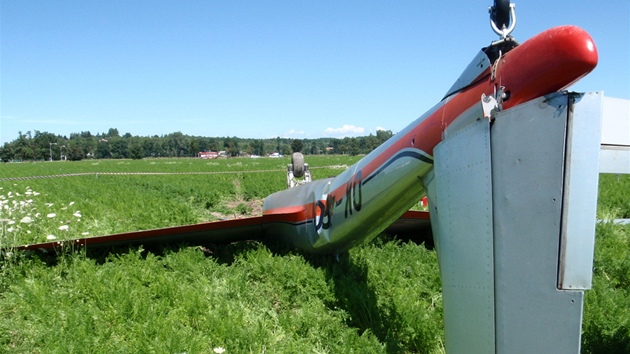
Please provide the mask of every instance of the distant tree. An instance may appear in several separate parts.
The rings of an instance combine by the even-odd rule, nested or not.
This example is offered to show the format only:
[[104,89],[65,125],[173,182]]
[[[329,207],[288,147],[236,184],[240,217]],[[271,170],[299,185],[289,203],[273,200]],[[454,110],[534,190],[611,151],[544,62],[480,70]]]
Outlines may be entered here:
[[315,141],[311,143],[310,151],[309,152],[314,155],[316,154],[320,154],[321,153],[323,149],[321,147],[319,142]]
[[365,140],[365,147],[367,148],[368,152],[373,150],[379,146],[380,144],[379,140],[375,135],[371,134],[363,140]]
[[65,141],[60,137],[54,135],[54,134],[46,132],[41,132],[36,129],[34,135],[31,141],[31,146],[33,147],[33,151],[34,155],[33,158],[38,160],[49,159],[51,154],[51,146],[53,151],[52,157],[56,160],[60,157],[59,150],[60,146],[64,145]]
[[96,150],[98,146],[98,140],[95,136],[91,138],[87,139],[82,139],[81,144],[81,146],[84,152],[86,157],[94,158],[95,156]]
[[298,139],[294,139],[291,143],[291,148],[293,152],[301,152],[303,148],[303,143],[302,141]]
[[95,155],[96,159],[111,158],[112,154],[110,150],[110,144],[108,140],[104,139],[100,139],[96,148]]
[[360,147],[358,139],[353,137],[354,138],[349,138],[348,147],[348,152],[351,154],[349,155],[355,156],[359,154],[360,152]]
[[219,145],[216,139],[210,138],[209,140],[208,138],[208,143],[207,150],[212,151],[218,151],[219,147]]
[[14,147],[15,154],[14,155],[14,159],[23,160],[31,160],[35,158],[35,153],[32,144],[31,132],[27,131],[25,135],[20,131],[18,134],[18,138],[15,142]]
[[118,137],[120,136],[119,133],[118,129],[114,128],[110,128],[108,131],[107,136],[111,138]]
[[190,137],[184,135],[180,132],[176,132],[170,134],[166,136],[166,149],[168,150],[167,155],[177,157],[184,157],[189,156],[190,146],[189,141]]
[[280,149],[280,152],[281,154],[286,156],[291,154],[291,147],[287,144],[283,144]]
[[110,149],[112,158],[118,159],[125,158],[130,158],[129,147],[129,142],[127,139],[117,138],[116,139],[112,139]]
[[209,149],[209,139],[200,137],[193,140],[196,144],[197,148],[193,150],[191,147],[191,152],[193,155],[201,151],[208,151]]
[[393,134],[391,130],[377,130],[376,135],[379,145],[383,143],[393,136]]
[[231,138],[227,136],[224,140],[223,144],[224,148],[228,155],[228,156],[232,157],[239,156],[240,151],[239,149],[239,145],[236,137]]
[[158,157],[160,154],[160,148],[158,142],[160,138],[159,137],[155,138],[147,138],[143,139],[141,143],[143,154],[143,156],[150,157]]
[[264,144],[263,140],[255,140],[251,142],[250,145],[252,149],[252,154],[261,156],[264,155]]
[[0,161],[49,159],[52,151],[52,159],[59,159],[61,146],[65,146],[69,149],[63,151],[69,160],[72,146],[74,158],[115,158],[176,157],[196,156],[196,152],[225,150],[231,156],[238,156],[241,151],[258,155],[273,152],[289,155],[295,150],[307,154],[361,154],[368,153],[394,135],[390,130],[378,130],[376,134],[362,137],[338,139],[332,138],[304,139],[291,139],[278,137],[267,139],[244,139],[236,137],[213,138],[189,136],[178,132],[160,136],[143,137],[133,136],[128,132],[121,137],[117,128],[110,128],[107,133],[100,133],[93,135],[88,131],[68,134],[70,138],[36,130],[33,135],[29,130],[25,133],[19,132],[18,138],[11,142],[5,143],[0,150]]
[[197,139],[191,139],[189,143],[189,157],[196,156],[197,156],[198,151],[199,152],[204,150],[201,150],[199,144],[199,140]]
[[129,154],[131,158],[135,160],[139,160],[143,158],[143,151],[141,143],[139,141],[137,142],[133,142],[129,150]]
[[10,161],[14,159],[14,154],[12,146],[13,145],[9,143],[5,143],[0,149],[0,161],[2,162],[6,162]]
[[74,142],[68,144],[65,151],[66,157],[68,160],[73,161],[79,161],[83,159],[85,155],[79,143],[78,142]]

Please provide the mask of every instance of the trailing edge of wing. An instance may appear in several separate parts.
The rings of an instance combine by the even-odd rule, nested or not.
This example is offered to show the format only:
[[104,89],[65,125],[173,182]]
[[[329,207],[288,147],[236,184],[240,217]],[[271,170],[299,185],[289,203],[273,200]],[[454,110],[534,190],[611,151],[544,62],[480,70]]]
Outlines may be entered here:
[[[265,234],[265,226],[279,222],[292,222],[295,218],[294,212],[284,214],[275,214],[273,218],[268,218],[261,216],[188,225],[100,236],[19,246],[18,250],[54,250],[68,247],[73,248],[85,247],[91,249],[130,245],[158,245],[182,243],[196,244],[215,243],[224,243],[263,239]],[[429,212],[408,211],[384,232],[388,234],[409,234],[419,230],[425,230],[430,229]]]

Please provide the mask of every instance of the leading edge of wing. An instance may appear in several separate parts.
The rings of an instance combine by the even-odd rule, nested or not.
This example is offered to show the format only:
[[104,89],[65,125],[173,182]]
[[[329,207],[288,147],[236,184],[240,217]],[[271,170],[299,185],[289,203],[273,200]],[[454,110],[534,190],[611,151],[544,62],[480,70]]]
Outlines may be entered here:
[[22,246],[18,246],[17,250],[53,250],[67,247],[71,248],[75,247],[100,248],[129,245],[157,245],[173,243],[188,243],[195,244],[233,242],[258,239],[262,236],[262,216],[254,217],[201,223],[197,224],[131,232],[108,235],[49,242]]

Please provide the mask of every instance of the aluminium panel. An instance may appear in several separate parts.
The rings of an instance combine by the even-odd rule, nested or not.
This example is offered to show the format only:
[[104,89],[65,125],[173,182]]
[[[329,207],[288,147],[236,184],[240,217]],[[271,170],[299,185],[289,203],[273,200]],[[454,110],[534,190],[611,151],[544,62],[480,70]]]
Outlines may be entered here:
[[492,213],[490,143],[489,120],[481,119],[451,134],[435,148],[434,178],[427,178],[432,221],[435,241],[439,261],[443,292],[446,349],[447,353],[494,353],[494,277],[492,227]]
[[600,132],[602,112],[602,93],[593,92],[582,94],[569,94],[568,99],[568,120],[564,185],[562,225],[560,257],[558,273],[558,289],[591,289],[595,233],[599,170],[598,165],[600,146]]
[[563,291],[557,289],[557,273],[559,258],[563,188],[565,144],[568,108],[568,96],[561,94],[554,94],[547,97],[542,97],[497,114],[492,130],[492,167],[495,245],[496,353],[579,353],[583,296],[583,291]]

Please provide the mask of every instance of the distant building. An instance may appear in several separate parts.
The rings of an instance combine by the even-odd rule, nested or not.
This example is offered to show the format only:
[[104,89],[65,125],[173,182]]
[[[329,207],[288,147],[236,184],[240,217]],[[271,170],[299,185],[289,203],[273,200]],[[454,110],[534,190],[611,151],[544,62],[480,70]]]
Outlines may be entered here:
[[198,157],[202,159],[215,159],[219,157],[219,153],[214,151],[207,151],[203,152],[198,152]]

